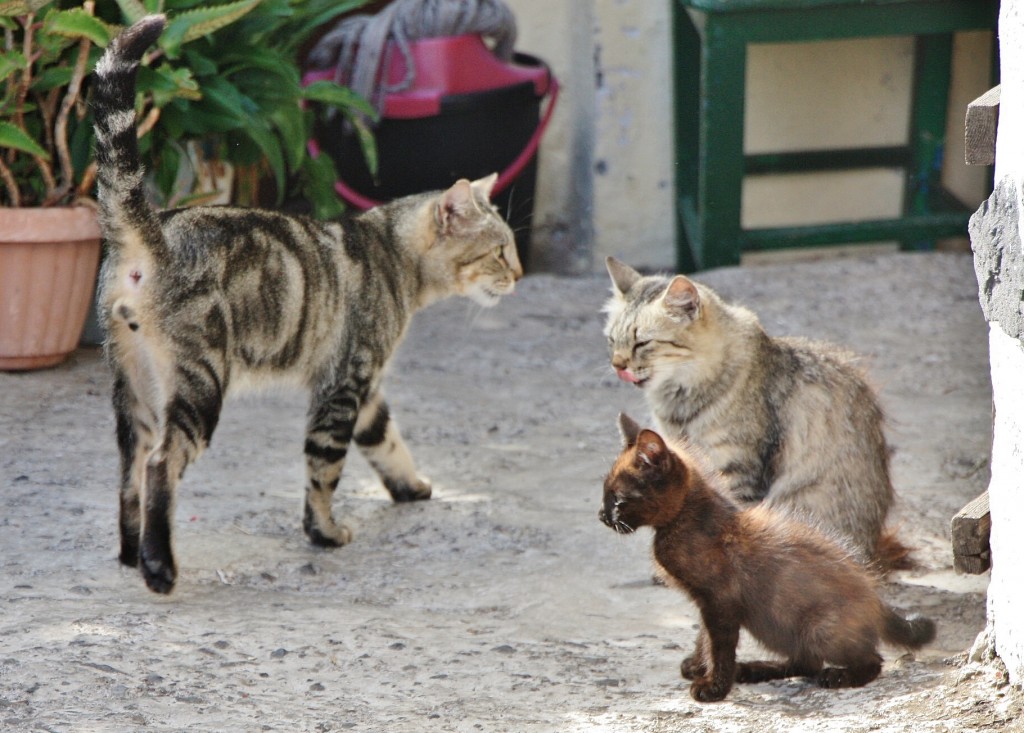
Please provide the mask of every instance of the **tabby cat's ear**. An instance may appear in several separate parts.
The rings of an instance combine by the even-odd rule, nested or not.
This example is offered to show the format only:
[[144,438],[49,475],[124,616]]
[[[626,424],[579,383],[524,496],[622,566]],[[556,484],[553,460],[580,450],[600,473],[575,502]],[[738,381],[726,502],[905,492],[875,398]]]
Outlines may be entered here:
[[694,283],[684,276],[678,275],[671,281],[662,298],[662,302],[670,316],[678,320],[695,320],[699,314],[700,304],[700,296]]
[[497,173],[493,173],[488,176],[476,180],[471,183],[472,188],[479,192],[481,194],[489,201],[494,187],[499,175]]
[[461,219],[480,211],[476,204],[472,185],[468,179],[460,179],[442,194],[436,206],[435,219],[444,233],[451,233],[453,226]]
[[615,288],[619,294],[624,296],[641,277],[640,273],[629,266],[613,257],[610,256],[606,258],[606,266]]
[[645,464],[654,467],[659,467],[663,465],[667,458],[669,453],[669,449],[660,435],[652,430],[644,429],[639,434],[636,441],[637,449],[637,458]]
[[620,413],[618,422],[621,435],[623,439],[623,444],[626,449],[636,444],[637,438],[641,429],[639,425],[630,417],[624,413]]

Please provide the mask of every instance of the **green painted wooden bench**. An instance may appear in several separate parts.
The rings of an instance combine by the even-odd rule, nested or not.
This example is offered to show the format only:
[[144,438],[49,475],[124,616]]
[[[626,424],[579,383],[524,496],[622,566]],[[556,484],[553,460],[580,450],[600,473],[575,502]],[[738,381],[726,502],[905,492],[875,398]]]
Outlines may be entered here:
[[[905,248],[927,248],[939,237],[965,236],[970,211],[942,188],[940,181],[954,31],[996,29],[998,0],[671,0],[673,29],[677,263],[683,271],[738,264],[742,252],[811,246],[896,240]],[[792,43],[881,36],[912,36],[916,38],[915,72],[909,136],[906,146],[746,155],[743,146],[745,79],[748,43]],[[815,225],[744,229],[741,225],[741,189],[744,175],[872,168],[901,168],[907,172],[903,211],[898,218]]]

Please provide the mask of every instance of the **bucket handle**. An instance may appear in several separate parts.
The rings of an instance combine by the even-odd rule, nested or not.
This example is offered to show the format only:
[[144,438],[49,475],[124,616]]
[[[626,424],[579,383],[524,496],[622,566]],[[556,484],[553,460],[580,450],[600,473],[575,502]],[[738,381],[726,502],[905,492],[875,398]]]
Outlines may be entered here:
[[[499,193],[507,187],[521,172],[536,154],[544,132],[555,108],[559,90],[557,79],[553,76],[549,70],[548,75],[549,80],[548,101],[547,107],[536,129],[521,153],[500,173],[492,190],[492,195]],[[382,204],[384,202],[367,197],[355,190],[342,180],[339,176],[335,183],[335,190],[346,202],[362,210],[366,210]]]

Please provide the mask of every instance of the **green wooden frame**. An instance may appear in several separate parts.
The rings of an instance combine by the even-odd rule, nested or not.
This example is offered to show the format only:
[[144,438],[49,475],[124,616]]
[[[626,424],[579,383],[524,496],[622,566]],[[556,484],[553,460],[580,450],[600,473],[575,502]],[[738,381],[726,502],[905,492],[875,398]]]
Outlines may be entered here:
[[[830,244],[898,240],[904,248],[928,247],[936,238],[965,235],[970,211],[942,189],[940,178],[944,145],[953,32],[996,29],[998,0],[672,0],[673,26],[677,265],[683,271],[738,264],[742,252]],[[745,82],[747,46],[752,43],[792,43],[881,36],[913,36],[916,40],[914,94],[907,146],[747,155],[743,148]],[[903,214],[900,218],[817,225],[744,229],[740,225],[742,179],[745,175],[861,168],[871,167],[903,168],[907,171]]]

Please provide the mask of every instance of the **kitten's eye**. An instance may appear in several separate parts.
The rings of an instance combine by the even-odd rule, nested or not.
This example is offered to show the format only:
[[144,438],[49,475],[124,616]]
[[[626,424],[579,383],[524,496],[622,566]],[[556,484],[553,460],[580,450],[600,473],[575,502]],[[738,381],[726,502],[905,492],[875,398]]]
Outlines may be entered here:
[[634,351],[648,346],[651,342],[649,339],[644,341],[639,341],[635,343],[633,347]]
[[499,260],[503,258],[503,254],[504,248],[503,246],[499,246],[495,248],[494,253],[495,257],[499,259]]

